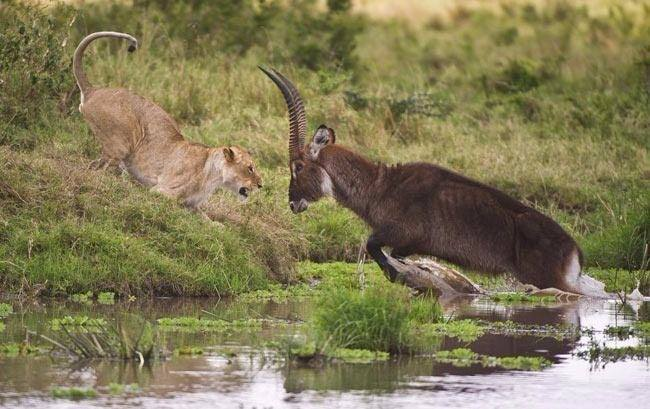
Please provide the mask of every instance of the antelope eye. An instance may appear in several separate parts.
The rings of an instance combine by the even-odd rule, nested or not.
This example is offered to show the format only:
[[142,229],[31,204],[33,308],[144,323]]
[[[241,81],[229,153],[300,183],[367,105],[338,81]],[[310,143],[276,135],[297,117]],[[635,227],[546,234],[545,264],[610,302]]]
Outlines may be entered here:
[[303,164],[298,162],[298,163],[295,164],[295,171],[296,173],[300,172],[303,168]]

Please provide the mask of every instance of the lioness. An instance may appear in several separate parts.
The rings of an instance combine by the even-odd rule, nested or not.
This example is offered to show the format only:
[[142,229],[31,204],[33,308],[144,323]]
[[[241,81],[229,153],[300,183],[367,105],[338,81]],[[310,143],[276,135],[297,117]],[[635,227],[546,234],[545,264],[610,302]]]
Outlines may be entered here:
[[125,89],[115,88],[95,88],[90,84],[82,67],[83,54],[87,46],[98,37],[114,37],[129,40],[129,53],[138,48],[137,40],[131,35],[115,32],[96,32],[85,37],[76,48],[73,59],[73,72],[81,93],[80,111],[102,145],[102,156],[93,165],[104,170],[111,165],[117,165],[127,170],[138,181],[156,191],[179,200],[185,205],[195,210],[219,187],[224,187],[246,200],[253,189],[262,188],[262,181],[249,154],[243,149],[236,146],[212,148],[185,140],[173,118],[156,104]]

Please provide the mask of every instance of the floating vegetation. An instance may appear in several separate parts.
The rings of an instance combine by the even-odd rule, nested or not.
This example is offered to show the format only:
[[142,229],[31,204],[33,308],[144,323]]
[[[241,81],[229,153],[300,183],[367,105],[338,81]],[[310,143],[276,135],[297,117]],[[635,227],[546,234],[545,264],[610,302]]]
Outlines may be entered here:
[[77,330],[81,328],[85,329],[87,331],[99,330],[107,325],[107,321],[102,318],[93,318],[81,315],[74,316],[66,316],[62,318],[55,318],[50,321],[51,330],[58,331],[64,328],[69,328],[76,327]]
[[220,319],[205,319],[193,317],[175,317],[173,318],[159,318],[157,321],[160,329],[167,331],[189,332],[210,331],[246,330],[254,330],[261,329],[264,320],[258,319],[244,319],[228,321]]
[[431,336],[447,336],[455,338],[463,342],[473,342],[485,333],[485,329],[475,321],[468,319],[464,319],[462,320],[452,320],[447,322],[423,324],[417,327],[416,331]]
[[532,336],[544,338],[553,338],[559,340],[576,338],[580,333],[580,329],[576,326],[567,324],[557,325],[545,325],[523,324],[511,321],[496,321],[492,322],[484,321],[480,321],[480,324],[487,333],[511,336]]
[[238,297],[239,300],[247,301],[266,300],[270,300],[276,302],[286,302],[290,299],[298,299],[313,296],[315,291],[307,284],[302,283],[300,284],[287,286],[276,284],[269,285],[267,289],[251,291],[243,294]]
[[499,292],[490,295],[490,299],[495,302],[508,303],[552,303],[557,301],[554,296],[545,296],[531,295],[523,293],[517,292]]
[[81,293],[73,294],[70,296],[70,300],[75,302],[87,304],[92,303],[93,293],[92,291],[88,291],[84,293]]
[[97,299],[98,303],[106,305],[113,305],[115,302],[115,293],[113,292],[100,292],[98,295]]
[[614,362],[630,360],[642,360],[650,358],[650,345],[627,346],[627,347],[612,348],[596,343],[592,343],[589,349],[580,351],[575,355],[578,357],[589,361],[594,367],[605,367],[606,364]]
[[13,306],[7,303],[0,303],[0,318],[5,318],[9,315],[13,313]]
[[480,363],[479,354],[476,353],[466,348],[455,348],[457,349],[438,351],[435,355],[435,359],[440,362],[453,364],[454,366],[461,367],[465,367],[470,366],[477,363]]
[[112,395],[121,395],[127,393],[137,393],[141,391],[140,387],[137,383],[127,384],[115,383],[111,382],[108,386],[108,392]]
[[315,342],[295,343],[295,340],[289,342],[287,353],[289,359],[306,362],[319,361],[335,361],[347,363],[364,364],[382,361],[387,361],[390,357],[389,353],[382,351],[375,351],[364,349],[356,349],[342,348],[328,349],[321,351],[317,350]]
[[21,356],[34,355],[40,353],[40,349],[37,347],[27,343],[9,343],[5,344],[0,344],[0,355],[9,356],[13,357],[16,356]]
[[97,396],[97,392],[93,388],[87,387],[54,387],[51,392],[54,398],[61,398],[75,400],[94,398]]
[[184,355],[203,355],[204,352],[202,348],[194,346],[185,346],[178,348],[174,349],[173,353],[175,356]]
[[466,348],[457,348],[452,350],[439,351],[434,355],[434,359],[439,362],[451,364],[457,367],[467,367],[473,365],[480,365],[484,367],[499,367],[510,370],[538,371],[551,365],[551,362],[542,357],[529,357],[525,356],[509,357],[496,357],[479,354]]
[[388,352],[378,351],[373,351],[361,349],[356,349],[339,348],[326,356],[348,363],[370,363],[378,361],[386,361],[390,358]]

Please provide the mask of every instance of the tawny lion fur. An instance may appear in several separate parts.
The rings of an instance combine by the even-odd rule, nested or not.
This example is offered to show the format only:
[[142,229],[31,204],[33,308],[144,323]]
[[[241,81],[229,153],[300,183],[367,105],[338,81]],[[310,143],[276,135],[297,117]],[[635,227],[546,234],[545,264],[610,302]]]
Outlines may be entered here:
[[81,102],[79,109],[95,135],[101,143],[102,151],[101,157],[94,165],[105,170],[108,166],[116,165],[126,169],[137,181],[153,190],[177,199],[190,208],[197,209],[218,188],[222,187],[233,192],[245,200],[252,191],[262,186],[262,181],[247,151],[236,146],[214,148],[187,141],[181,134],[179,127],[172,117],[156,104],[125,89],[117,88],[95,88],[90,84],[82,67],[83,54],[87,46],[97,38],[111,37],[129,40],[129,52],[137,49],[137,40],[130,35],[116,32],[96,32],[85,37],[77,47],[73,60],[73,71],[81,93]]

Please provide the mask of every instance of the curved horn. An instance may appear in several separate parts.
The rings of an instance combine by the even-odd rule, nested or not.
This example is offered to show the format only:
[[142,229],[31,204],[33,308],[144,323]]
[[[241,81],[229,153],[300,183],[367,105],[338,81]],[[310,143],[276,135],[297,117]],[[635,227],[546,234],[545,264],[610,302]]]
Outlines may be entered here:
[[278,87],[282,93],[288,108],[289,114],[290,135],[289,144],[289,150],[290,160],[298,159],[300,151],[303,147],[307,129],[306,119],[306,115],[301,96],[293,84],[285,77],[274,69],[268,69],[258,66]]

